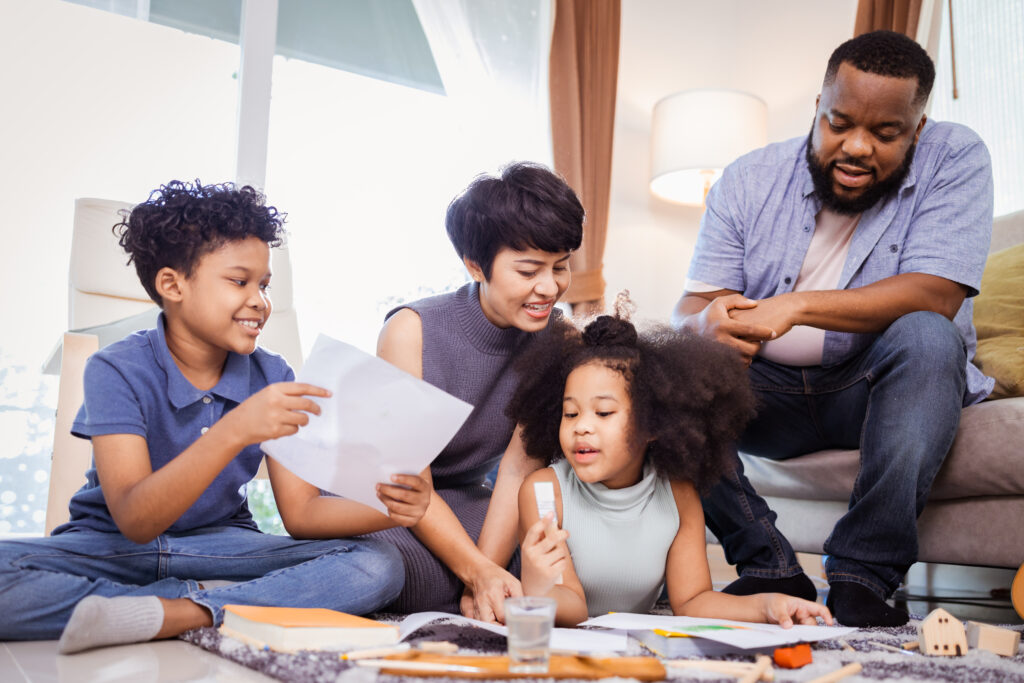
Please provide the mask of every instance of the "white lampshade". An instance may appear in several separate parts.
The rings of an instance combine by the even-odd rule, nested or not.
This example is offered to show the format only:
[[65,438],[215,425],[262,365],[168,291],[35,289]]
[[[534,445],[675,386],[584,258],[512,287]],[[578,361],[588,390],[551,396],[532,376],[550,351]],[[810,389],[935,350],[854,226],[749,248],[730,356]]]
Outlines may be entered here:
[[702,205],[707,190],[721,174],[723,168],[741,155],[765,145],[767,140],[767,107],[763,100],[750,94],[733,90],[702,89],[680,92],[661,99],[654,107],[651,138],[651,191],[661,198],[678,203]]

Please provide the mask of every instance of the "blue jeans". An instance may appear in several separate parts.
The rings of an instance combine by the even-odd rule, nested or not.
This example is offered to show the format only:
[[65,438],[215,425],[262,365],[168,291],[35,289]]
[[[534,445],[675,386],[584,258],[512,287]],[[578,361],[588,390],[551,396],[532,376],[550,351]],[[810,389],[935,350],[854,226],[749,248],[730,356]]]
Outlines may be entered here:
[[[59,637],[75,605],[86,596],[155,596],[163,598],[187,598],[211,611],[215,625],[221,624],[225,604],[244,604],[301,607],[323,607],[360,615],[379,609],[397,597],[405,580],[401,557],[395,548],[386,543],[366,538],[304,541],[233,527],[215,527],[182,534],[162,535],[147,544],[136,544],[120,534],[81,530],[50,537],[0,541],[0,640],[53,639]],[[237,581],[234,585],[206,590],[200,588],[199,581],[215,579]]]
[[[952,444],[958,426],[965,390],[966,346],[954,325],[947,318],[931,312],[915,312],[899,318],[864,351],[843,363],[828,367],[791,367],[756,358],[750,368],[751,381],[759,400],[759,412],[738,442],[743,453],[781,460],[829,448],[860,449],[861,464],[846,513],[837,523],[824,546],[828,581],[848,581],[863,584],[884,598],[890,596],[918,555],[916,519],[922,510],[934,478]],[[801,572],[791,545],[775,527],[776,515],[753,490],[737,458],[737,468],[714,487],[703,502],[707,523],[724,547],[727,559],[744,575],[781,579]]]

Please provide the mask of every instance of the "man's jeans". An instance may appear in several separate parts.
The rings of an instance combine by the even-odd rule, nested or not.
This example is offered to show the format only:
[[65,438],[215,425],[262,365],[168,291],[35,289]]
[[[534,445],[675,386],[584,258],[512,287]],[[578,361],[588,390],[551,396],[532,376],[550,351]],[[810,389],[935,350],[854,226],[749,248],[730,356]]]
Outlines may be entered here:
[[[754,455],[781,460],[829,448],[860,449],[861,463],[847,513],[839,520],[825,544],[828,580],[861,583],[885,598],[892,594],[918,553],[916,519],[923,507],[933,480],[951,446],[957,430],[965,388],[966,349],[962,338],[951,321],[936,313],[916,312],[897,319],[869,348],[853,358],[834,367],[790,367],[755,358],[749,373],[760,404],[758,413],[741,438],[738,450]],[[703,501],[707,525],[722,543],[728,560],[744,575],[777,579],[801,572],[791,545],[774,526],[776,516],[750,485],[737,458],[737,469],[717,484]]]
[[[405,576],[399,552],[387,543],[365,538],[303,541],[236,527],[216,527],[183,534],[161,535],[148,544],[137,544],[116,533],[73,531],[46,538],[1,541],[0,549],[0,640],[54,639],[60,635],[75,605],[86,596],[157,596],[163,598],[187,598],[211,611],[215,626],[222,622],[224,604],[244,604],[301,607],[323,607],[356,614],[370,613],[397,598]],[[240,583],[204,591],[197,582],[206,580],[232,580]]]

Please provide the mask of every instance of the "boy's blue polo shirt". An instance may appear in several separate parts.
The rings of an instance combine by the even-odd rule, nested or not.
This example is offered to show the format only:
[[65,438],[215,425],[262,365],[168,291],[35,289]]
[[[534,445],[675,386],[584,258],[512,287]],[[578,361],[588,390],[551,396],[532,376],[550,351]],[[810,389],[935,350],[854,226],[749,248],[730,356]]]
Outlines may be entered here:
[[[269,384],[294,379],[294,373],[282,357],[259,348],[249,356],[229,353],[219,383],[209,391],[200,391],[184,377],[171,356],[165,340],[165,317],[161,314],[156,328],[135,333],[99,351],[88,360],[84,375],[84,402],[72,426],[72,434],[84,438],[112,434],[138,434],[146,439],[153,471],[158,470],[186,449],[228,411]],[[256,474],[262,455],[257,443],[243,449],[221,472],[199,498],[167,531],[179,533],[210,526],[234,526],[256,528],[246,501],[246,485]],[[118,532],[106,504],[93,462],[86,474],[87,482],[70,501],[70,521],[54,530],[54,534],[85,528],[105,532]]]

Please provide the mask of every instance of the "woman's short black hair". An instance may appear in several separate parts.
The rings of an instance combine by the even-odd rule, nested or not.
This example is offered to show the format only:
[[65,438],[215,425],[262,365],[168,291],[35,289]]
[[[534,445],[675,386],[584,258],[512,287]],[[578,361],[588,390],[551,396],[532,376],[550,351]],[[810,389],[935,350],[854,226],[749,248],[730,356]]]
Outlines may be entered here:
[[833,52],[828,62],[824,79],[824,86],[833,83],[840,64],[846,62],[863,72],[898,78],[915,78],[917,82],[914,104],[924,105],[933,86],[935,75],[934,63],[925,50],[916,41],[901,33],[884,30],[879,30],[860,35],[841,44]]
[[629,437],[634,444],[647,444],[645,457],[663,477],[689,481],[704,492],[735,462],[735,441],[754,412],[755,401],[740,354],[725,345],[664,326],[654,326],[639,333],[630,322],[613,316],[599,316],[581,332],[571,323],[553,321],[548,333],[538,337],[517,362],[521,380],[507,412],[521,427],[526,453],[549,464],[564,456],[558,439],[565,382],[572,370],[588,363],[599,363],[623,374],[632,403],[633,433]]
[[471,260],[481,268],[485,278],[490,279],[494,258],[503,247],[519,251],[530,248],[553,253],[577,250],[582,242],[584,210],[575,193],[561,177],[542,165],[528,162],[515,162],[503,167],[498,176],[480,175],[448,205],[445,222],[448,235],[459,257]]
[[197,179],[194,184],[173,180],[150,193],[148,200],[123,213],[121,222],[112,227],[121,247],[129,254],[129,263],[134,263],[138,277],[151,298],[162,307],[163,302],[155,287],[155,277],[160,268],[169,267],[190,276],[202,256],[230,242],[256,237],[274,248],[284,242],[284,215],[272,206],[265,206],[265,196],[250,186],[237,187],[231,183],[204,185]]

